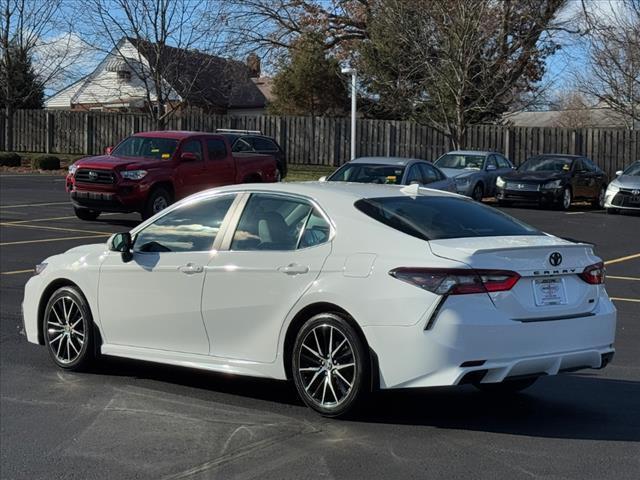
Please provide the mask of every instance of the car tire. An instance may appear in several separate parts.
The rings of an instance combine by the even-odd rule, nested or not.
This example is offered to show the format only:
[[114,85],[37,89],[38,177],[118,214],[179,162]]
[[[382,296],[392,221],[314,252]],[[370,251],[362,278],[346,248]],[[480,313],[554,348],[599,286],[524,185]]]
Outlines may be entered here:
[[42,322],[42,331],[46,347],[54,363],[61,368],[74,371],[86,370],[95,361],[94,334],[94,326],[90,308],[85,298],[78,288],[73,286],[65,286],[58,289],[51,295],[45,307]]
[[607,208],[606,210],[607,214],[619,214],[619,209],[615,208]]
[[74,207],[74,211],[76,216],[80,219],[86,221],[93,221],[97,219],[101,212],[96,210],[92,210],[87,208],[82,208]]
[[604,186],[601,186],[598,196],[592,201],[592,206],[593,208],[602,209],[604,208],[606,189]]
[[481,391],[492,394],[511,394],[519,392],[533,385],[538,379],[537,377],[509,380],[508,379],[498,383],[474,383],[474,386]]
[[298,333],[293,347],[290,365],[293,379],[299,395],[305,404],[322,415],[328,417],[339,417],[348,415],[368,393],[369,363],[367,351],[357,332],[341,314],[331,313],[323,313],[314,316],[306,321]]
[[145,220],[166,208],[173,202],[173,197],[169,191],[162,187],[155,187],[152,191],[147,199],[142,215],[142,219]]
[[481,202],[482,202],[483,197],[484,195],[484,191],[483,186],[480,182],[473,187],[471,198],[476,201]]
[[570,188],[566,186],[563,190],[561,199],[558,201],[557,205],[558,209],[565,211],[569,209],[572,203],[572,192]]

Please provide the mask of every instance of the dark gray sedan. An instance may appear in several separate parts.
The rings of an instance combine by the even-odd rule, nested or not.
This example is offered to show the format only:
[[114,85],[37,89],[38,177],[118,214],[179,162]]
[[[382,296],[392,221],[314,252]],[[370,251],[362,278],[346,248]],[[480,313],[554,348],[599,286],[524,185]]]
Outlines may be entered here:
[[456,184],[454,180],[448,177],[439,169],[429,162],[424,160],[398,157],[361,157],[353,160],[345,164],[328,177],[321,178],[321,180],[363,183],[370,183],[404,185],[418,184],[429,188],[452,192],[456,193]]
[[503,155],[495,152],[481,151],[465,151],[461,150],[446,153],[433,163],[437,167],[449,177],[454,179],[456,183],[457,193],[471,197],[480,202],[484,196],[492,196],[495,191],[496,180],[498,176],[511,172],[514,168],[510,161]]

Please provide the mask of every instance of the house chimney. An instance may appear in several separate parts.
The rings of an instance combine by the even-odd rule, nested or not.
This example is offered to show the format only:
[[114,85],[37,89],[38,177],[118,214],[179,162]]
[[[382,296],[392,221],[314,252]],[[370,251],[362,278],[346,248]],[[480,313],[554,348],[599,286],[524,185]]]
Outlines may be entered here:
[[261,73],[261,61],[257,54],[252,52],[247,56],[246,63],[250,73],[250,78],[259,78]]

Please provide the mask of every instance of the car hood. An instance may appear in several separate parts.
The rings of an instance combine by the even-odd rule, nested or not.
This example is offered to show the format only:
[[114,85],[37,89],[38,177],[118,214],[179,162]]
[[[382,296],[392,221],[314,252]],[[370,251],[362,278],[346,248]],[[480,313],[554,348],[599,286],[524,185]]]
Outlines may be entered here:
[[87,157],[79,160],[74,163],[78,168],[82,168],[116,170],[128,170],[149,168],[167,162],[167,160],[162,161],[154,159],[147,159],[136,157],[129,157],[109,155],[99,155],[101,156]]
[[80,254],[101,253],[106,250],[106,242],[101,243],[90,244],[74,247],[66,251],[65,254]]
[[551,181],[566,178],[567,174],[556,172],[520,172],[517,171],[511,172],[501,176],[504,180],[515,181],[544,182]]
[[459,178],[469,176],[480,173],[480,170],[470,169],[465,169],[443,168],[439,168],[447,177],[452,178]]
[[630,175],[621,175],[612,181],[611,184],[620,188],[636,189],[640,189],[640,176]]

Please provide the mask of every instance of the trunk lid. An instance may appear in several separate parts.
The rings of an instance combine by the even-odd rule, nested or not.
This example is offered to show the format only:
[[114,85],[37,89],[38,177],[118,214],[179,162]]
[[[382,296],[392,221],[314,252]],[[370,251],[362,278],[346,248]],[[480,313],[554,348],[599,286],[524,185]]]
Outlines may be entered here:
[[517,272],[521,277],[514,287],[508,291],[488,293],[496,307],[510,316],[514,320],[530,321],[574,316],[590,312],[597,306],[600,285],[590,285],[578,276],[588,266],[601,261],[594,253],[591,244],[575,243],[552,236],[531,235],[527,236],[483,237],[449,239],[428,241],[432,252],[437,256],[462,262],[474,269],[487,269],[508,270]]

